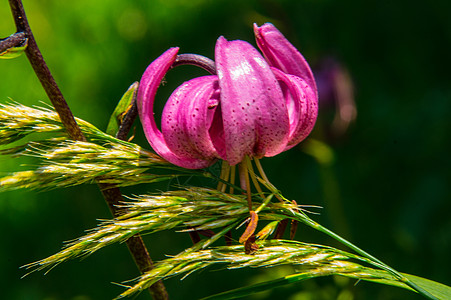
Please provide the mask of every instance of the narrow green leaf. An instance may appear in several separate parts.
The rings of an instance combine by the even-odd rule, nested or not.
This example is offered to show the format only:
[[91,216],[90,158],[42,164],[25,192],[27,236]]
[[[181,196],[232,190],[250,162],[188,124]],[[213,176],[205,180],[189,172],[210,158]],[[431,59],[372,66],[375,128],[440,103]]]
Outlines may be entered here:
[[404,276],[400,273],[373,256],[367,252],[361,249],[345,239],[325,227],[314,221],[304,214],[300,214],[294,211],[293,213],[297,220],[315,229],[328,235],[353,250],[360,255],[369,259],[369,263],[374,266],[382,269],[388,272],[394,276],[397,280],[404,283],[411,288],[420,294],[427,298],[432,299],[440,299],[433,294],[429,292],[429,290],[419,286],[416,282],[411,280]]
[[[213,300],[236,299],[248,296],[260,292],[293,283],[313,278],[326,276],[337,275],[359,279],[384,284],[405,288],[411,290],[410,288],[392,277],[390,279],[390,275],[388,272],[374,269],[361,267],[361,271],[354,273],[347,273],[337,272],[336,270],[324,268],[323,272],[306,272],[290,275],[273,280],[268,281],[220,293],[203,298],[200,300]],[[382,276],[379,279],[378,276]]]
[[434,281],[413,275],[402,273],[402,274],[417,285],[419,286],[431,294],[439,299],[451,299],[451,287]]
[[202,300],[214,300],[231,299],[235,299],[244,297],[260,292],[270,289],[273,289],[281,286],[300,281],[315,277],[313,273],[304,273],[300,274],[291,275],[265,282],[228,291],[209,296],[201,299]]
[[125,115],[130,108],[132,104],[133,99],[136,95],[139,84],[138,82],[134,82],[124,94],[118,103],[115,109],[110,118],[107,128],[106,132],[111,135],[115,136],[117,132],[122,121],[123,116]]
[[[312,278],[325,276],[336,275],[358,279],[407,289],[411,291],[415,291],[412,288],[397,279],[387,271],[361,267],[363,268],[357,272],[352,272],[348,273],[344,272],[338,272],[335,270],[327,269],[323,272],[307,272],[290,275],[276,279],[220,293],[203,298],[200,300],[211,300],[234,299],[245,297],[256,293]],[[439,300],[451,299],[451,287],[445,285],[440,283],[409,274],[401,273],[406,277],[422,288],[430,293]]]
[[16,47],[9,48],[6,50],[0,53],[0,59],[12,59],[22,55],[27,47],[28,43],[28,39],[25,39],[25,40],[20,46]]

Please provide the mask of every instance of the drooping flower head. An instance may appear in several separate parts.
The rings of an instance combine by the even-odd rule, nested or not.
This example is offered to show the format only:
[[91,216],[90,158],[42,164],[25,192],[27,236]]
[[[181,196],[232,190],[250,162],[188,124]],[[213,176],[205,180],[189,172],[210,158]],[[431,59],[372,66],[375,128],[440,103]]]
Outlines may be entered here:
[[170,48],[148,66],[141,80],[138,95],[138,105],[140,118],[147,138],[153,149],[166,160],[181,167],[194,169],[207,167],[219,159],[226,160],[231,166],[240,163],[246,155],[258,158],[266,156],[273,156],[293,147],[307,137],[315,124],[318,106],[316,85],[310,68],[301,54],[272,24],[267,23],[260,27],[254,25],[256,40],[263,56],[250,44],[242,40],[229,41],[222,37],[217,40],[215,51],[215,62],[216,74],[194,78],[180,85],[169,98],[162,113],[161,132],[157,127],[154,117],[153,107],[156,91],[163,77],[176,60],[179,48]]

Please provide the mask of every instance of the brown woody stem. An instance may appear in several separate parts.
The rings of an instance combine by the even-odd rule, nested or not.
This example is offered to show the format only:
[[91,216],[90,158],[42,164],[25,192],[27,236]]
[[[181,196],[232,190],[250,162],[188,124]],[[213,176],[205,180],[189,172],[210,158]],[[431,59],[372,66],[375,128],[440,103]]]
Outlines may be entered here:
[[[28,46],[25,51],[27,57],[50,100],[61,120],[70,138],[74,140],[82,141],[86,140],[59,88],[54,79],[41,53],[35,40],[27,19],[21,0],[9,0],[10,5],[17,31],[16,35],[20,37],[28,38]],[[153,263],[145,245],[140,235],[135,235],[126,242],[129,249],[140,271],[143,273],[153,268]],[[117,205],[124,200],[119,189],[115,185],[102,184],[98,183],[99,187],[113,215],[117,216],[120,212]],[[155,300],[165,300],[169,298],[165,288],[161,280],[150,287],[149,290]],[[11,46],[6,43],[2,45]],[[15,42],[10,45],[14,46]]]
[[0,53],[1,53],[11,48],[17,47],[22,45],[25,43],[26,39],[26,37],[24,33],[22,32],[18,32],[4,39],[0,40]]
[[28,40],[28,46],[25,51],[26,54],[35,72],[50,100],[61,120],[69,135],[72,139],[81,141],[85,140],[83,135],[75,120],[75,119],[64,98],[61,92],[49,70],[35,40],[27,19],[21,0],[9,0],[9,2],[16,26],[17,32],[23,32]]

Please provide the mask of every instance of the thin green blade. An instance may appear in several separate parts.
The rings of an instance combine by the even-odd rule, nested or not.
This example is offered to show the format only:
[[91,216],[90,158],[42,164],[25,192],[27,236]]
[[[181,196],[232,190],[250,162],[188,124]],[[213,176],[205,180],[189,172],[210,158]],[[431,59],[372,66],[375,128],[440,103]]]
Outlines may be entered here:
[[244,297],[260,292],[270,289],[273,289],[277,287],[300,281],[316,277],[318,277],[311,273],[303,273],[299,274],[291,275],[265,282],[249,286],[228,291],[210,296],[200,299],[203,300],[216,300],[235,299]]
[[451,299],[451,287],[434,281],[413,275],[402,273],[402,274],[410,280],[430,293],[434,296],[441,300],[444,299]]
[[[364,272],[363,270],[357,273],[344,273],[330,272],[310,273],[310,272],[295,274],[249,286],[228,291],[203,298],[201,300],[210,300],[235,299],[245,297],[260,292],[296,282],[312,278],[334,275],[338,275],[392,286],[404,288],[412,291],[414,290],[402,282],[395,279],[392,275],[385,271],[368,268],[364,268]],[[439,300],[451,299],[451,287],[426,279],[412,275],[403,273],[408,279],[414,282],[419,286],[430,293]]]

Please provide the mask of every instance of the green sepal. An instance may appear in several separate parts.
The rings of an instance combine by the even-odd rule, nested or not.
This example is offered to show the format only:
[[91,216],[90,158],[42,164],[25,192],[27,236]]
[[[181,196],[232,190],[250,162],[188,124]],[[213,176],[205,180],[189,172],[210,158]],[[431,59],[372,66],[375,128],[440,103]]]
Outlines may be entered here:
[[106,133],[115,136],[118,131],[123,119],[123,118],[132,106],[132,102],[137,92],[139,84],[138,82],[134,82],[124,94],[118,103],[115,109],[110,118],[106,131]]
[[0,59],[12,59],[17,57],[23,54],[28,45],[28,39],[25,39],[25,40],[20,46],[9,48],[4,51],[0,53]]

